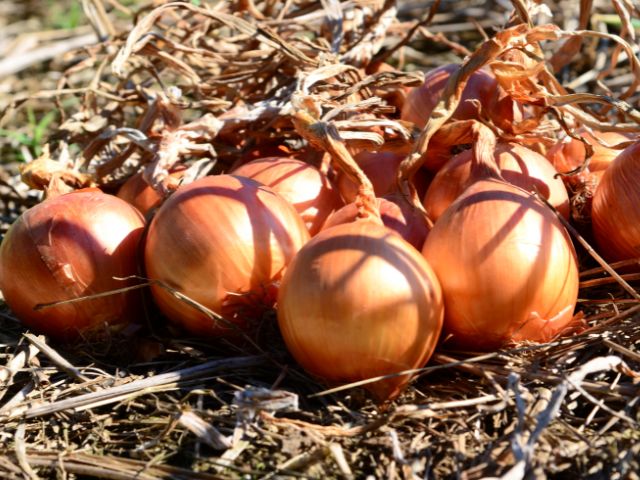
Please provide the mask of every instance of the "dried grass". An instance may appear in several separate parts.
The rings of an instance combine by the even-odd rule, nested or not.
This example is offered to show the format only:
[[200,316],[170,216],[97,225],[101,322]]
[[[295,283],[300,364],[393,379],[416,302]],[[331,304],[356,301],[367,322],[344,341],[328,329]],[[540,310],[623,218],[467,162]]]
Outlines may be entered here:
[[[182,337],[169,329],[151,308],[144,329],[109,333],[73,345],[57,345],[25,332],[7,309],[0,314],[0,423],[0,475],[4,478],[206,479],[213,478],[545,478],[637,478],[640,471],[639,386],[640,307],[633,286],[637,275],[611,276],[582,248],[580,304],[575,324],[559,339],[543,345],[521,345],[488,354],[438,350],[427,367],[418,371],[409,389],[393,404],[379,410],[358,384],[327,389],[301,371],[287,354],[271,315],[267,315],[255,345],[237,346]],[[219,2],[211,6],[177,2],[141,8],[133,30],[125,30],[107,14],[119,3],[94,0],[88,10],[93,28],[104,41],[73,52],[60,63],[66,70],[51,88],[10,98],[3,109],[0,126],[20,125],[26,105],[57,105],[61,121],[49,141],[51,156],[105,188],[114,188],[140,166],[157,186],[175,163],[190,164],[190,178],[229,169],[240,156],[277,140],[294,152],[307,147],[305,138],[348,157],[348,148],[309,135],[308,127],[322,125],[348,147],[389,143],[402,147],[415,146],[414,162],[458,102],[453,82],[426,130],[416,133],[397,120],[383,97],[401,86],[418,84],[422,75],[408,72],[366,73],[358,67],[389,57],[402,66],[429,67],[472,52],[458,81],[482,64],[497,61],[506,49],[564,44],[537,73],[540,81],[532,83],[530,73],[505,62],[494,64],[504,79],[519,77],[512,90],[529,80],[528,99],[555,115],[554,129],[542,120],[515,135],[548,134],[561,126],[571,132],[577,124],[638,132],[637,93],[639,74],[632,18],[638,18],[638,10],[625,0],[596,5],[621,17],[619,36],[586,30],[592,2],[581,2],[580,31],[572,31],[570,1],[553,6],[555,26],[533,26],[546,12],[534,13],[526,2],[514,2],[515,8],[500,1],[483,10],[464,2],[444,2],[429,12],[430,4],[371,1],[346,2],[264,1]],[[18,171],[8,165],[0,178],[5,226],[36,200],[18,181]],[[571,93],[550,73],[554,68],[562,82],[584,90]],[[606,50],[610,61],[602,64],[597,53]],[[483,45],[482,27],[490,38]]]

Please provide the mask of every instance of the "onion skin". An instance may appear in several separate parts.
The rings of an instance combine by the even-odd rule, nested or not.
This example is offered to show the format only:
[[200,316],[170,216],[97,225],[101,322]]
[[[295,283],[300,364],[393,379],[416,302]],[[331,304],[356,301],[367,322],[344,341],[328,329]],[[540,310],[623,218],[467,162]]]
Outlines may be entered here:
[[[442,327],[443,307],[441,290],[436,277],[424,258],[397,235],[393,235],[384,227],[364,219],[322,231],[301,249],[284,276],[278,298],[278,322],[288,349],[301,366],[311,374],[331,384],[347,383],[424,366],[433,352]],[[379,401],[391,400],[400,393],[410,379],[406,375],[366,385]]]
[[234,170],[233,174],[253,179],[271,188],[294,206],[302,218],[311,235],[315,235],[331,213],[342,206],[343,202],[338,191],[324,174],[314,167],[300,160],[278,157],[269,157],[252,161]]
[[0,246],[0,288],[9,307],[26,326],[57,340],[70,341],[94,329],[134,321],[141,310],[141,296],[135,291],[34,310],[35,305],[62,301],[123,288],[131,284],[113,278],[138,274],[137,249],[144,227],[144,220],[137,210],[124,201],[95,189],[86,189],[48,199],[28,210],[11,227]]
[[612,262],[640,257],[640,190],[637,185],[640,180],[640,142],[636,142],[622,151],[605,171],[595,192],[592,207],[592,223],[594,236],[600,253],[608,260]]
[[300,217],[292,206],[269,188],[251,179],[230,175],[207,176],[178,189],[157,212],[150,226],[145,247],[145,264],[149,278],[159,280],[220,315],[236,326],[211,320],[203,313],[177,298],[159,286],[152,286],[152,293],[160,310],[172,321],[194,335],[235,337],[241,329],[251,333],[248,321],[273,305],[277,292],[277,284],[285,268],[303,244],[309,240],[309,234]]
[[[564,184],[560,178],[553,178],[558,173],[545,157],[525,147],[511,143],[496,146],[494,158],[502,176],[507,182],[520,187],[528,191],[536,190],[548,200],[565,218],[569,218],[569,198]],[[453,201],[463,193],[465,189],[473,180],[471,173],[472,169],[473,155],[472,150],[466,150],[452,158],[435,176],[424,198],[424,206],[432,220],[436,221]]]
[[435,224],[424,245],[423,254],[438,276],[444,293],[445,305],[445,320],[444,329],[453,345],[474,350],[491,350],[521,341],[542,342],[550,340],[570,324],[577,300],[578,286],[578,269],[575,251],[566,231],[553,211],[519,188],[495,179],[483,179],[473,184],[445,212]]
[[[514,120],[518,120],[521,113],[521,107],[501,88],[493,75],[485,70],[478,70],[471,75],[463,91],[460,103],[452,116],[452,120],[461,120],[480,119],[480,110],[473,100],[478,100],[481,105],[483,114],[487,116],[498,126],[504,130],[511,131]],[[405,101],[401,114],[401,119],[414,123],[417,127],[423,129],[445,88],[450,76],[461,67],[456,64],[447,64],[427,72],[423,85],[410,91]]]
[[[383,224],[393,232],[399,235],[416,249],[420,251],[428,234],[429,229],[421,213],[408,203],[405,198],[398,194],[392,194],[381,198],[377,198],[377,204]],[[339,225],[347,223],[358,221],[358,207],[356,203],[351,203],[331,214],[323,226],[323,230]]]

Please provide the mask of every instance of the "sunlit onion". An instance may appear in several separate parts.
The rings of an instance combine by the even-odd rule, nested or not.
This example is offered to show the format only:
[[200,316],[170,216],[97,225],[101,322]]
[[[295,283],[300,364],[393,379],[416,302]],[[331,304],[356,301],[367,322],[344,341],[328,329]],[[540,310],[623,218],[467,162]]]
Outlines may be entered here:
[[[503,130],[511,133],[515,121],[520,121],[523,116],[523,108],[508,95],[500,86],[491,72],[486,70],[477,70],[472,73],[463,89],[459,104],[450,118],[450,122],[482,119],[482,117],[490,119],[494,124]],[[401,116],[402,120],[412,122],[419,128],[424,128],[434,108],[440,100],[451,75],[459,69],[460,65],[448,64],[427,72],[423,85],[412,90],[407,97]],[[436,173],[455,153],[459,152],[459,134],[453,135],[453,139],[439,131],[431,138],[428,148],[422,156],[421,164],[428,170]]]
[[138,320],[142,300],[137,292],[122,293],[35,310],[36,305],[63,301],[107,292],[129,286],[130,282],[114,279],[138,274],[136,249],[144,227],[144,220],[137,210],[124,201],[95,189],[86,189],[48,199],[28,210],[13,224],[3,240],[0,250],[0,287],[7,303],[18,318],[28,327],[57,339],[70,340],[106,325],[122,324]]
[[[507,131],[511,131],[514,120],[518,120],[521,114],[521,107],[509,97],[498,84],[495,78],[490,72],[483,70],[477,70],[470,77],[463,91],[460,103],[452,116],[452,120],[459,120],[480,119],[483,114],[491,119],[496,125]],[[451,75],[461,67],[456,64],[448,64],[427,72],[423,85],[415,88],[408,94],[401,116],[403,120],[410,121],[420,128],[424,127],[433,109],[439,100]]]
[[271,188],[294,206],[301,216],[311,235],[317,233],[329,215],[343,204],[338,191],[331,183],[326,176],[313,166],[299,160],[280,157],[270,157],[252,161],[231,172],[235,175],[251,178]]
[[595,239],[600,252],[610,261],[640,258],[640,142],[636,142],[622,151],[604,172],[593,198],[592,211],[592,222]]
[[229,174],[202,178],[177,190],[159,209],[150,226],[145,248],[145,264],[149,278],[162,282],[223,317],[234,325],[214,320],[160,286],[152,287],[153,295],[162,312],[171,320],[193,334],[206,336],[233,335],[240,330],[251,330],[250,320],[274,303],[279,281],[285,268],[299,249],[310,237],[300,217],[292,206],[269,188],[251,179]]
[[566,231],[554,212],[531,194],[502,180],[494,159],[495,142],[485,127],[478,130],[480,135],[474,146],[472,175],[476,180],[450,205],[436,222],[425,243],[423,253],[439,278],[445,299],[445,329],[450,341],[464,348],[483,350],[498,348],[513,342],[528,341],[540,342],[549,340],[566,328],[572,319],[578,292],[578,269],[575,251]]
[[[545,197],[566,219],[569,215],[569,201],[566,189],[561,179],[555,177],[558,173],[545,157],[525,147],[511,143],[498,145],[495,151],[495,159],[500,170],[502,177],[508,182],[529,191],[536,191]],[[432,181],[424,199],[424,206],[432,220],[436,221],[453,201],[464,192],[465,188],[475,181],[471,174],[473,158],[473,150],[467,150],[452,158],[447,164],[442,167]]]
[[[579,133],[582,138],[593,147],[593,154],[586,169],[576,174],[563,177],[568,184],[578,188],[591,181],[598,182],[600,178],[606,169],[622,150],[607,147],[599,143],[594,136],[606,144],[613,146],[620,143],[629,141],[629,137],[621,133],[615,132],[602,132],[596,131],[592,134],[582,129]],[[586,152],[584,144],[580,141],[567,136],[551,148],[547,154],[549,160],[560,173],[566,173],[581,167],[585,160]]]
[[[433,272],[420,253],[399,237],[385,228],[367,220],[359,220],[322,231],[303,247],[287,270],[278,296],[278,322],[287,347],[297,361],[311,374],[331,384],[352,382],[423,366],[428,360],[436,344],[442,325],[443,307],[440,288]],[[406,375],[366,385],[380,401],[396,397],[409,380]]]

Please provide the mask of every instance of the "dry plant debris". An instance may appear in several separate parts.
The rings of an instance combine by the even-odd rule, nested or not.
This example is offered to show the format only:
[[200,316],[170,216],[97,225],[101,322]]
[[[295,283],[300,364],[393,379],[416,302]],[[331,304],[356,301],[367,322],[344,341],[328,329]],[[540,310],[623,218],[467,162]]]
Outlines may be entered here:
[[[20,170],[28,184],[46,186],[53,180],[38,169],[48,161],[57,162],[64,174],[112,190],[143,165],[146,179],[161,190],[172,166],[188,165],[187,182],[210,172],[221,172],[277,142],[292,153],[314,145],[349,156],[348,148],[389,144],[412,153],[403,168],[410,179],[431,138],[449,134],[466,144],[473,129],[463,122],[441,129],[459,100],[460,87],[471,72],[488,63],[507,92],[535,107],[538,115],[502,134],[524,142],[552,143],[559,128],[574,136],[575,126],[639,133],[640,114],[637,110],[640,67],[636,37],[638,8],[627,0],[541,3],[522,0],[486,2],[302,1],[147,2],[134,11],[115,0],[83,1],[91,27],[42,36],[18,63],[6,53],[27,40],[9,25],[0,38],[1,129],[20,132],[27,108],[57,109],[52,136],[32,151],[7,136],[0,137],[0,153],[17,147],[31,163]],[[269,315],[256,345],[243,351],[233,346],[178,338],[149,310],[146,331],[127,331],[64,346],[24,332],[9,310],[1,311],[0,350],[0,475],[4,478],[212,479],[217,478],[593,478],[640,478],[640,386],[640,320],[636,274],[610,275],[583,250],[580,308],[574,331],[548,344],[519,346],[489,354],[439,350],[396,403],[379,410],[355,384],[329,390],[304,374],[289,358]],[[397,119],[389,94],[420,83],[423,70],[457,59],[466,61],[421,133]],[[0,173],[3,232],[19,213],[39,199],[20,181],[19,162],[9,154]],[[55,64],[61,73],[33,93],[14,91],[2,79],[67,51]],[[392,71],[377,70],[378,63],[390,60],[400,69]],[[317,137],[323,131],[341,139],[344,144]],[[328,167],[321,151],[317,162]]]

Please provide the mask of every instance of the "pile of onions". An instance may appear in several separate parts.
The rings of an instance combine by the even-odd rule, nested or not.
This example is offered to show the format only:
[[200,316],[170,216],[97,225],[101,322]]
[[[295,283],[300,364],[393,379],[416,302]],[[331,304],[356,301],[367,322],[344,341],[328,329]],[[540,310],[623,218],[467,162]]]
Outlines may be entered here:
[[227,321],[217,321],[160,286],[152,287],[153,296],[162,312],[172,321],[193,334],[206,336],[227,335],[232,336],[251,327],[248,320],[273,305],[277,292],[277,284],[285,268],[310,237],[301,217],[290,204],[272,190],[252,179],[230,175],[206,176],[179,189],[160,207],[150,226],[145,247],[145,262],[148,278],[160,281],[223,317]]
[[[119,189],[117,193],[117,197],[121,198],[135,207],[145,215],[150,211],[158,207],[164,200],[163,196],[144,179],[142,172],[138,172],[130,177]],[[182,177],[187,169],[179,167],[170,173],[165,182],[165,188],[169,191],[175,190],[178,186]]]
[[311,235],[315,235],[330,214],[343,205],[340,194],[325,175],[313,166],[299,160],[280,157],[270,157],[255,160],[243,165],[232,172],[235,175],[251,178],[269,187],[294,206],[301,216]]
[[[371,184],[343,145],[329,135],[316,142],[327,148],[336,164],[359,183],[356,205],[358,218],[353,222],[339,225],[323,230],[301,249],[287,270],[281,284],[278,299],[278,322],[287,347],[299,364],[311,374],[331,384],[357,381],[423,366],[431,356],[441,331],[443,312],[442,294],[436,277],[426,261],[411,245],[382,225]],[[391,399],[400,393],[410,379],[408,375],[399,376],[367,384],[367,388],[381,401]]]
[[578,294],[578,267],[574,249],[566,231],[555,213],[530,194],[500,179],[493,157],[493,146],[479,141],[475,145],[473,176],[475,180],[436,222],[425,243],[423,253],[437,275],[443,289],[445,302],[445,330],[453,343],[464,348],[483,350],[498,348],[513,342],[524,341],[547,341],[559,333],[571,322]]
[[[546,198],[565,218],[569,218],[569,198],[564,184],[560,178],[555,178],[557,171],[543,156],[527,148],[514,143],[501,143],[496,147],[494,157],[502,178],[508,182],[529,191],[536,191]],[[434,178],[424,198],[424,205],[431,219],[435,221],[441,216],[449,205],[464,192],[466,187],[475,181],[471,174],[473,159],[473,150],[467,150],[455,156],[441,168]]]
[[636,142],[622,151],[604,172],[593,198],[592,211],[592,223],[594,236],[600,251],[608,260],[613,261],[640,258],[640,190],[638,182],[640,181],[640,142]]
[[39,309],[34,308],[40,304],[49,304],[107,292],[129,286],[129,282],[114,279],[138,274],[137,255],[138,244],[144,228],[144,220],[137,210],[124,201],[95,189],[86,189],[47,199],[24,213],[11,227],[4,239],[0,251],[0,287],[7,303],[18,318],[28,327],[60,340],[71,340],[94,329],[135,321],[140,312],[141,298],[136,291],[71,302]]
[[[281,285],[278,300],[278,320],[283,337],[289,350],[300,365],[311,374],[331,384],[347,383],[421,367],[428,361],[436,345],[442,327],[443,307],[441,290],[436,277],[428,264],[414,248],[386,228],[367,220],[359,220],[322,231],[303,247],[287,270]],[[382,402],[399,394],[409,380],[408,376],[400,376],[369,384],[365,387]]]

